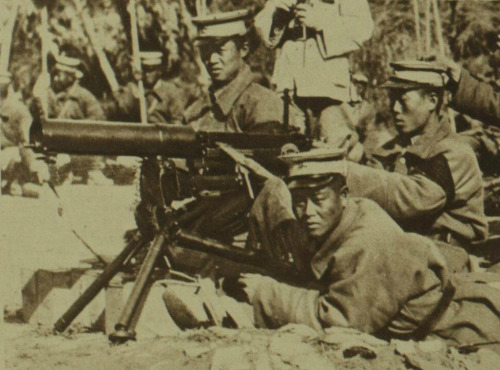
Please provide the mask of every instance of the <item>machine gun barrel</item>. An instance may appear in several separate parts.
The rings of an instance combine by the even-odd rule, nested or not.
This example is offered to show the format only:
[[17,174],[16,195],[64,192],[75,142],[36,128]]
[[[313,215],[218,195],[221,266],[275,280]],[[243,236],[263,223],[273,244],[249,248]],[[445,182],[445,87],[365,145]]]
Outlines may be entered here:
[[30,140],[35,150],[42,152],[93,155],[115,155],[144,157],[161,155],[165,157],[178,158],[199,158],[205,154],[207,148],[216,150],[218,142],[222,142],[240,150],[279,150],[286,144],[293,143],[301,150],[308,148],[309,142],[304,135],[294,132],[286,132],[283,127],[272,127],[263,131],[248,133],[210,132],[196,131],[190,126],[186,126],[170,124],[153,124],[143,125],[132,123],[61,119],[47,119],[33,123],[30,133]]
[[200,157],[202,148],[196,144],[197,136],[194,130],[188,126],[166,125],[142,125],[131,123],[60,119],[49,119],[33,125],[30,134],[30,139],[35,149],[50,152],[73,154],[100,155],[118,155],[143,157],[147,156],[164,155],[170,157]]

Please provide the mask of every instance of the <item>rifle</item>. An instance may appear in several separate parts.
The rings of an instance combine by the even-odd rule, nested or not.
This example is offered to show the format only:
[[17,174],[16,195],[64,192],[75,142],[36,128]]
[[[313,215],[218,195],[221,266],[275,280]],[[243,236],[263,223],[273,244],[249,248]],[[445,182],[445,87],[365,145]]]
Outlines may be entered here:
[[[311,142],[303,135],[293,131],[284,132],[275,125],[265,126],[265,132],[252,133],[196,132],[189,126],[165,125],[144,125],[100,121],[42,120],[34,123],[31,129],[30,138],[35,150],[46,154],[58,153],[98,155],[160,156],[172,158],[185,158],[202,165],[203,172],[199,167],[194,167],[195,172],[189,179],[191,189],[199,189],[199,193],[189,193],[184,197],[203,194],[203,188],[234,186],[241,188],[246,186],[249,193],[254,194],[247,176],[242,182],[241,171],[234,171],[234,166],[242,166],[265,177],[269,174],[279,172],[277,156],[289,151],[308,150]],[[184,227],[207,211],[202,207],[190,206],[195,200],[179,210],[167,209],[165,221],[151,243],[140,241],[135,243],[131,242],[71,306],[54,325],[55,331],[62,332],[111,279],[143,248],[149,247],[137,276],[135,284],[119,320],[109,338],[113,343],[122,343],[135,337],[133,326],[152,279],[154,271],[163,257],[168,257],[169,246],[198,251],[239,263],[264,271],[269,275],[286,276],[289,281],[296,274],[289,265],[273,263],[264,257],[259,251],[237,248],[192,232]],[[221,162],[228,168],[232,168],[231,175],[220,175]],[[215,220],[210,226],[217,231],[223,225],[224,220]]]

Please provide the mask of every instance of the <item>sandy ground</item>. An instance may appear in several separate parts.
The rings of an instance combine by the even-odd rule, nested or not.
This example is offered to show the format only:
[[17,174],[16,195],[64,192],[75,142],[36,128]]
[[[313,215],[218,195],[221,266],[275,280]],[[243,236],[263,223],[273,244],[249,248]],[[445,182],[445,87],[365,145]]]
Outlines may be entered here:
[[70,231],[68,224],[72,224],[78,231],[101,255],[116,255],[123,247],[122,234],[126,230],[135,226],[131,209],[135,196],[134,186],[93,186],[71,185],[59,189],[63,202],[63,219],[58,214],[59,201],[48,191],[38,200],[6,196],[0,197],[0,262],[2,306],[6,308],[8,318],[1,328],[0,368],[17,369],[208,369],[216,370],[258,369],[403,369],[410,368],[433,369],[496,369],[500,361],[500,357],[491,351],[484,350],[466,355],[459,354],[456,349],[448,349],[439,342],[431,342],[423,345],[412,343],[381,343],[368,336],[364,337],[357,333],[344,333],[341,328],[319,336],[306,328],[293,329],[292,332],[257,330],[233,330],[217,328],[179,333],[157,338],[145,338],[119,346],[111,346],[103,333],[69,333],[54,335],[49,328],[31,326],[18,319],[14,313],[21,307],[22,270],[61,269],[82,266],[81,260],[93,256]]

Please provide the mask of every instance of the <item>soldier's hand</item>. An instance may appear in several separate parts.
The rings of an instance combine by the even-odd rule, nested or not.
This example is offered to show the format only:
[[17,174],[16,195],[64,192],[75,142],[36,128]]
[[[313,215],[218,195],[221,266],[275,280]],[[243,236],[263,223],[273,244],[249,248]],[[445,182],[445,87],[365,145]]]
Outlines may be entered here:
[[285,11],[289,11],[295,6],[297,1],[295,0],[270,0],[275,7],[281,9]]
[[461,73],[462,68],[455,62],[453,60],[441,55],[432,55],[425,58],[425,60],[437,62],[436,63],[440,66],[447,70],[447,76],[452,83],[458,84],[460,79]]
[[240,283],[243,285],[243,291],[245,292],[248,303],[252,303],[256,292],[258,287],[261,283],[265,283],[267,280],[272,278],[263,276],[258,274],[246,273],[242,274],[238,281]]
[[315,29],[319,31],[323,28],[321,20],[325,15],[324,3],[315,2],[313,3],[301,3],[296,6],[295,10],[295,14],[296,18],[302,25]]

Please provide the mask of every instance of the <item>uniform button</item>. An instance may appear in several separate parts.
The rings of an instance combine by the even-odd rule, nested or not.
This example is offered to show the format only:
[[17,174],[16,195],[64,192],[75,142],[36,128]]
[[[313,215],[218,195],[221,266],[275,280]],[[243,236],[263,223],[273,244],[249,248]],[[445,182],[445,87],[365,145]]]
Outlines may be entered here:
[[399,160],[401,164],[405,165],[406,163],[406,159],[403,157],[402,156]]

